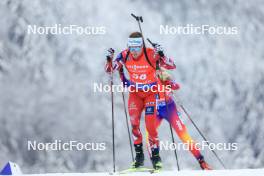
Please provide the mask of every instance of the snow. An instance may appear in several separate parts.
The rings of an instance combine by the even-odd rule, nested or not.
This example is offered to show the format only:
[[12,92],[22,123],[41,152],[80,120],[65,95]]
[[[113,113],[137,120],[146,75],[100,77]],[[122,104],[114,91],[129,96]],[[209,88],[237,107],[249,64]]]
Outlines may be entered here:
[[[150,175],[157,176],[176,176],[174,175],[181,176],[228,176],[263,176],[264,174],[264,169],[240,169],[236,170],[222,170],[202,171],[176,171],[161,171],[163,172],[153,174],[140,172],[136,173],[122,174],[121,175],[138,176],[146,176]],[[106,173],[100,172],[102,173],[61,173],[41,174],[37,174],[23,175],[26,176],[103,176],[116,175],[120,175],[120,174],[117,173],[113,174]]]

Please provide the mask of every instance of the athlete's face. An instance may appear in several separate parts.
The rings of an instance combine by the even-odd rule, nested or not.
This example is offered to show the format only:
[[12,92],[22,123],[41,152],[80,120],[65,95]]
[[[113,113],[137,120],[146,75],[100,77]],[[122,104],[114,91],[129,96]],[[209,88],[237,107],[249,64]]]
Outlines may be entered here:
[[143,51],[143,47],[141,46],[132,46],[134,47],[130,47],[130,52],[134,59],[138,59],[140,55],[141,55]]

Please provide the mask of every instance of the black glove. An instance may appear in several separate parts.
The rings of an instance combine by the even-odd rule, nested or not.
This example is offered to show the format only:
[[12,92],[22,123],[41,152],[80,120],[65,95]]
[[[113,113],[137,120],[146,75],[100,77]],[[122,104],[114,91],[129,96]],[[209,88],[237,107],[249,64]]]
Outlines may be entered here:
[[110,62],[113,58],[115,50],[113,48],[109,48],[106,53],[106,57],[108,62]]
[[161,45],[157,44],[154,46],[155,53],[158,54],[159,54],[160,57],[164,57],[163,47],[162,49]]

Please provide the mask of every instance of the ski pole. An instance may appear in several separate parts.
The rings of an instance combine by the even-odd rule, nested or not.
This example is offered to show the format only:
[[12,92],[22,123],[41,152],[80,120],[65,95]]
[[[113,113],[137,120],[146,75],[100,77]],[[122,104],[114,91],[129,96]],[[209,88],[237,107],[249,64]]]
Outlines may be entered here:
[[[180,104],[180,106],[188,118],[191,122],[198,132],[202,137],[209,147],[210,143],[209,142],[203,134],[196,124],[192,119],[191,117],[182,104]],[[223,167],[225,169],[226,169],[225,165],[221,159],[220,158],[215,151],[216,150],[211,150],[209,151],[213,151],[212,152]]]
[[[203,139],[207,144],[209,147],[210,143],[203,134],[199,128],[193,120],[188,112],[185,108],[182,103],[179,99],[175,94],[173,94],[175,99],[176,99],[177,103],[179,104],[181,108],[184,112],[195,128]],[[210,150],[214,155],[220,163],[225,170],[226,168],[226,167],[224,163],[217,154],[214,150]]]
[[[164,89],[164,99],[166,108],[167,116],[169,124],[171,136],[172,143],[175,144],[175,141],[173,132],[172,127],[169,121],[170,116],[169,111],[168,105],[167,102],[166,93]],[[179,160],[178,162],[178,157],[176,149],[174,151],[177,167],[177,170],[180,171]],[[159,67],[159,63],[157,63],[156,69],[158,70],[160,69]]]
[[144,37],[140,23],[140,22],[143,23],[143,19],[142,16],[137,16],[132,13],[131,12],[131,16],[135,18],[138,23],[139,28],[140,32],[142,35],[143,43],[143,47],[146,48],[145,43]]
[[137,16],[131,13],[131,16],[136,19],[136,20],[138,23],[139,29],[142,36],[143,44],[143,51],[147,61],[150,65],[150,66],[154,68],[154,67],[151,63],[148,57],[145,43],[144,37],[140,23],[140,22],[143,23],[143,19],[142,16]]
[[131,16],[135,18],[138,23],[139,28],[142,35],[143,41],[144,44],[144,39],[141,26],[140,23],[140,22],[143,23],[143,19],[142,16],[137,16],[132,13],[131,12]]
[[[179,172],[180,170],[179,162],[178,157],[177,152],[178,151],[174,150],[175,158],[176,158],[177,168]],[[169,111],[167,103],[166,94],[164,90],[164,96],[166,108],[168,119],[169,117]],[[175,143],[175,141],[173,132],[171,124],[169,124],[170,128],[171,138],[174,145]],[[154,48],[157,44],[152,42],[151,41],[148,37],[147,39],[148,41]],[[160,70],[159,66],[159,62],[157,62],[156,69],[156,70]]]
[[114,118],[114,102],[113,87],[112,89],[113,85],[113,73],[111,73],[111,96],[112,108],[111,106],[112,112],[112,138],[113,144],[112,142],[113,148],[113,172],[115,172],[116,171],[115,166],[115,125],[114,121],[115,123]]
[[[116,170],[115,166],[116,168],[115,153],[115,126],[114,121],[115,123],[114,118],[114,102],[113,87],[113,70],[111,70],[111,72],[109,76],[110,80],[110,85],[111,89],[110,87],[111,93],[111,109],[112,125],[112,149],[113,147],[112,151],[113,165],[113,172],[114,174]],[[107,57],[107,61],[111,63],[110,65],[112,69],[112,59],[109,57]]]
[[130,148],[131,152],[132,162],[134,162],[134,158],[132,146],[131,137],[130,131],[129,127],[128,118],[126,107],[125,100],[124,92],[122,92],[123,106],[126,119],[126,123],[129,139]]
[[[178,171],[180,171],[179,160],[178,162],[178,157],[176,149],[175,148],[174,152],[176,160],[177,168]],[[164,90],[164,94],[166,109],[168,118],[168,120],[170,116],[169,115],[169,111],[166,98],[166,94]],[[173,144],[175,144],[175,141],[173,132],[171,124],[169,124],[170,128],[170,131]]]

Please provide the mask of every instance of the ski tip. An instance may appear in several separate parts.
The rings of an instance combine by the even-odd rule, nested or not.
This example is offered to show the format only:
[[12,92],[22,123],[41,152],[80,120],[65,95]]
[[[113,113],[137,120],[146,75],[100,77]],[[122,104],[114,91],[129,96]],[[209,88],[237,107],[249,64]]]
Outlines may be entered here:
[[151,174],[160,173],[162,171],[158,169],[157,170],[155,169],[154,171],[154,169],[150,171]]
[[119,174],[126,174],[131,173],[144,172],[149,172],[150,173],[154,170],[150,168],[139,167],[141,168],[130,168],[119,172]]

